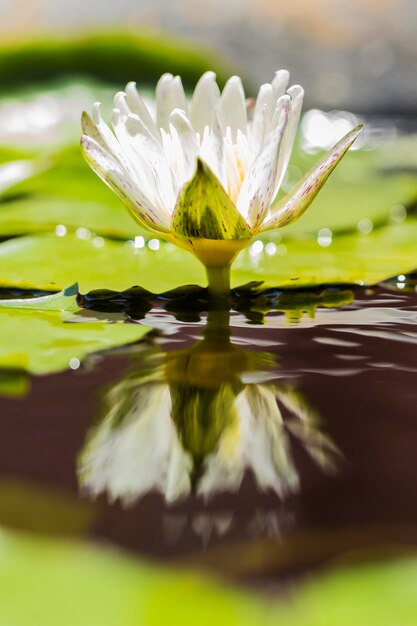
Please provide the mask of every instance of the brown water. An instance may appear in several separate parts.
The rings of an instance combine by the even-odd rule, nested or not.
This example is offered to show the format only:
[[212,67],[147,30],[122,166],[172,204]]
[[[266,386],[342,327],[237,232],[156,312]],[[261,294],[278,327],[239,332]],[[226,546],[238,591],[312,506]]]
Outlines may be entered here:
[[[170,333],[156,337],[145,346],[92,358],[75,371],[30,379],[30,388],[24,397],[0,397],[0,525],[48,534],[74,536],[112,545],[142,556],[177,564],[192,564],[242,580],[279,583],[300,573],[339,560],[347,561],[413,551],[417,544],[417,484],[415,466],[417,455],[417,294],[412,281],[398,290],[395,281],[372,291],[358,290],[340,308],[318,306],[314,316],[291,321],[277,310],[267,314],[263,326],[247,322],[258,315],[233,313],[231,317],[231,345],[224,330],[214,329],[201,349],[188,350],[200,340],[206,314],[195,314],[196,322],[180,322],[159,306],[146,316]],[[168,388],[179,404],[173,435],[194,463],[186,488],[181,489],[174,470],[164,469],[175,489],[169,503],[163,494],[169,491],[159,478],[166,454],[160,449],[165,436],[163,398]],[[245,425],[229,421],[213,424],[201,416],[211,402],[222,411],[231,393],[232,404],[243,389],[256,396],[261,412],[273,396],[280,407],[282,422],[266,414],[247,423],[246,456],[238,449]],[[135,430],[122,441],[117,438],[126,421],[123,412],[130,413],[134,429],[148,410],[151,427]],[[116,402],[122,404],[118,416],[100,442],[100,425],[104,424]],[[220,470],[216,453],[228,432],[231,440],[224,447]],[[146,386],[152,400],[134,413]],[[247,471],[230,478],[239,462]],[[206,500],[201,494],[203,482],[210,497]],[[209,457],[215,466],[209,482]],[[193,429],[184,421],[193,419]]]

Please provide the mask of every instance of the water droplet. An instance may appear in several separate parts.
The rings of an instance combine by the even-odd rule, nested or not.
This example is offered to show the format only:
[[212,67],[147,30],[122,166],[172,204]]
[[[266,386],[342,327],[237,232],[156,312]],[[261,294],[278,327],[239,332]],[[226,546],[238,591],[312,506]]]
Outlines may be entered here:
[[95,247],[103,247],[105,242],[103,238],[99,236],[96,236],[93,240],[92,242]]
[[270,242],[266,244],[265,249],[266,254],[270,256],[274,256],[275,255],[277,251],[277,247],[275,243],[271,242]]
[[287,253],[287,246],[284,244],[279,244],[277,248],[277,253],[282,256],[286,255]]
[[405,207],[402,205],[396,205],[391,208],[390,213],[390,219],[395,222],[402,222],[406,219],[407,215],[407,211]]
[[69,365],[70,369],[75,370],[79,368],[80,366],[80,361],[78,358],[74,357],[69,360]]
[[151,239],[148,243],[148,246],[151,250],[155,251],[159,250],[160,246],[160,242],[159,240],[154,238],[155,239]]
[[88,228],[83,227],[79,227],[76,231],[76,237],[80,239],[81,240],[87,240],[91,237],[91,233]]
[[134,244],[133,244],[135,249],[140,249],[144,247],[145,245],[145,240],[143,236],[136,236],[134,240]]
[[55,234],[59,237],[64,237],[67,233],[67,229],[65,225],[59,224],[61,225],[57,225],[55,229]]
[[322,247],[327,247],[331,245],[332,241],[332,231],[328,228],[323,228],[319,230],[317,240],[318,244]]
[[263,242],[261,241],[255,241],[251,246],[249,252],[250,256],[253,258],[257,257],[262,253],[264,246]]
[[364,234],[368,234],[372,231],[373,227],[373,223],[371,219],[367,218],[364,218],[359,221],[357,225],[357,229],[362,233]]

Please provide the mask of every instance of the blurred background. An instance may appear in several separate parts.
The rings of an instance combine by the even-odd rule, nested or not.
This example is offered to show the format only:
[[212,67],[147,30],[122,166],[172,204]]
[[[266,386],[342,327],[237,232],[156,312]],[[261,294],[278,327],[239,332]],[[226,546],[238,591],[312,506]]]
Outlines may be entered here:
[[[397,562],[398,556],[415,554],[417,521],[415,494],[415,348],[416,276],[407,273],[415,267],[417,220],[417,0],[89,0],[0,0],[0,299],[20,298],[79,282],[81,294],[94,289],[124,289],[137,282],[155,292],[165,291],[158,281],[177,277],[177,266],[164,262],[166,248],[147,232],[141,231],[117,198],[86,165],[80,153],[80,116],[101,100],[105,119],[109,119],[114,93],[134,79],[151,105],[157,79],[164,72],[178,73],[189,89],[208,68],[216,71],[220,85],[233,73],[240,74],[250,95],[278,69],[289,68],[292,81],[306,88],[304,113],[282,192],[288,192],[324,151],[359,122],[366,121],[365,131],[303,218],[273,234],[269,243],[255,242],[245,261],[258,280],[260,263],[275,255],[277,275],[295,259],[324,282],[336,258],[344,282],[363,285],[363,271],[372,283],[393,275],[382,292],[360,291],[356,310],[352,290],[296,293],[294,300],[276,300],[275,309],[296,325],[306,319],[306,328],[275,331],[270,342],[247,322],[236,330],[237,345],[276,350],[279,384],[287,379],[304,395],[346,461],[337,477],[313,471],[301,443],[294,444],[303,489],[290,500],[277,502],[275,495],[258,491],[255,482],[244,483],[242,490],[207,507],[191,498],[174,510],[154,492],[128,509],[103,497],[93,501],[83,492],[77,478],[77,460],[98,415],[105,388],[125,376],[139,353],[94,356],[87,364],[56,374],[53,366],[66,344],[46,324],[40,335],[27,329],[26,359],[51,359],[44,376],[31,376],[16,359],[15,336],[20,340],[19,311],[10,317],[10,332],[0,329],[0,626],[103,626],[149,624],[283,624],[282,619],[251,618],[243,594],[228,605],[214,592],[180,579],[178,571],[161,587],[162,574],[138,561],[135,573],[121,554],[200,568],[241,581],[273,593],[329,570],[329,582],[318,582],[317,591],[300,597],[301,612],[287,625],[415,626],[417,561]],[[347,315],[369,314],[366,324],[350,343],[330,336],[331,330],[311,325],[315,314],[343,305]],[[405,329],[374,317],[374,306],[391,303],[403,307]],[[265,302],[253,301],[250,322],[264,319]],[[191,619],[180,620],[171,609],[189,604]],[[175,351],[199,332],[191,325],[191,335],[172,339]],[[119,557],[103,555],[105,546],[120,550]],[[315,255],[325,252],[329,260],[319,266]],[[360,575],[349,569],[353,564],[367,565]],[[138,622],[138,606],[151,612]],[[134,257],[149,262],[137,271]],[[334,584],[333,572],[338,566],[341,573]],[[386,566],[378,559],[394,557]]]
[[361,113],[373,113],[414,115],[417,107],[417,82],[414,77],[417,64],[417,42],[416,38],[417,4],[414,0],[299,0],[209,0],[119,0],[113,3],[97,0],[0,0],[0,34],[4,42],[49,35],[59,37],[109,29],[127,33],[167,33],[215,50],[226,58],[254,86],[269,79],[275,69],[285,67],[291,70],[294,81],[302,84],[306,89],[307,107],[348,109]]

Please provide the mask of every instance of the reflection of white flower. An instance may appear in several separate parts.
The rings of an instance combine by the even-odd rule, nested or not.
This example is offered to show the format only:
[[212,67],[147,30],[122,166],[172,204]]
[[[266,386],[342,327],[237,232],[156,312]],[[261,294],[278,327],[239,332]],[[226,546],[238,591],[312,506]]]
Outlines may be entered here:
[[113,395],[116,401],[110,413],[95,431],[83,453],[80,463],[81,484],[90,494],[97,495],[106,491],[111,501],[119,498],[126,504],[134,501],[153,489],[162,493],[168,502],[187,495],[191,490],[190,476],[192,465],[191,457],[180,444],[174,424],[171,419],[171,400],[168,385],[161,384],[139,385],[135,390],[131,390],[132,398],[128,411],[117,424],[120,408],[117,404],[117,398]]
[[220,489],[232,491],[238,490],[247,469],[252,471],[260,489],[272,489],[282,497],[286,492],[297,490],[299,484],[298,475],[292,460],[289,438],[282,417],[273,388],[265,385],[248,385],[235,400],[236,420],[225,429],[216,451],[207,457],[204,472],[198,487],[198,493],[208,497]]
[[165,73],[156,86],[156,119],[152,115],[132,82],[115,96],[112,120],[113,132],[102,119],[98,103],[93,109],[93,119],[84,113],[82,146],[85,157],[92,168],[119,197],[142,226],[194,253],[206,266],[227,265],[255,234],[286,225],[304,212],[359,133],[359,127],[349,132],[283,200],[271,207],[279,190],[289,162],[302,106],[304,91],[298,84],[288,88],[289,74],[286,70],[277,71],[271,83],[262,85],[253,106],[247,103],[241,80],[238,76],[231,77],[221,93],[213,72],[206,72],[198,82],[190,102],[186,98],[180,77]]
[[[87,492],[97,495],[106,491],[111,501],[120,498],[126,505],[153,490],[159,491],[169,503],[190,494],[194,465],[192,454],[187,449],[187,440],[180,441],[176,424],[173,419],[170,387],[166,383],[144,382],[135,385],[130,380],[130,386],[123,386],[124,394],[118,394],[117,385],[111,392],[109,413],[94,431],[85,448],[80,461],[80,481]],[[207,498],[221,492],[238,490],[246,471],[251,470],[260,489],[274,491],[282,497],[299,488],[299,479],[292,457],[289,430],[296,436],[318,465],[326,469],[329,467],[329,454],[335,450],[325,436],[320,434],[310,411],[292,392],[272,385],[246,385],[235,398],[232,409],[232,419],[227,419],[216,445],[207,455],[198,474],[196,488],[197,494]],[[292,412],[292,416],[284,421],[277,401],[278,397]],[[194,418],[198,420],[198,411]],[[204,427],[210,429],[210,423]]]

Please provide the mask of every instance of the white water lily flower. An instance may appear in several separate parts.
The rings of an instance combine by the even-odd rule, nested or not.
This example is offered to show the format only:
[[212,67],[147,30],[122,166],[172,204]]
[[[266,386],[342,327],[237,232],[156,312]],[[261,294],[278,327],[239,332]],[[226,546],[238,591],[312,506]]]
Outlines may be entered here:
[[206,266],[210,283],[210,268],[226,268],[257,233],[286,225],[300,216],[308,207],[330,174],[360,133],[361,125],[350,131],[280,202],[273,204],[288,166],[302,107],[304,93],[302,87],[295,85],[288,88],[289,72],[280,69],[271,82],[261,86],[254,106],[247,102],[241,80],[236,76],[230,78],[221,93],[214,72],[206,72],[198,83],[189,102],[186,97],[180,77],[165,73],[156,86],[156,117],[152,116],[133,83],[127,84],[125,92],[116,93],[112,118],[113,132],[101,117],[99,103],[95,104],[92,118],[84,113],[82,147],[86,159],[92,168],[121,199],[141,226],[190,251]]

